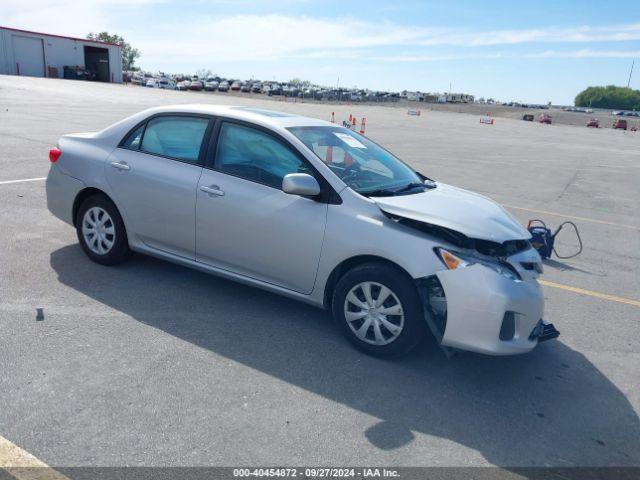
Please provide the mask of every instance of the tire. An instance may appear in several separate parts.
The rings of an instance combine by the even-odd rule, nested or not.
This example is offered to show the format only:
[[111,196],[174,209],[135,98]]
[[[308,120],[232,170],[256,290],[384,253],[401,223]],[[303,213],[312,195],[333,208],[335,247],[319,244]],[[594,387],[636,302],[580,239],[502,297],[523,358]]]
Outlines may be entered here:
[[[332,311],[334,319],[350,342],[359,349],[368,354],[379,357],[393,357],[405,354],[418,344],[424,337],[426,329],[422,303],[412,279],[400,270],[382,263],[366,263],[350,270],[341,277],[334,290],[332,298]],[[373,301],[368,301],[365,290],[369,290],[368,298]],[[385,297],[380,305],[376,304],[381,300],[381,296]]]
[[[76,230],[79,242],[85,254],[93,261],[102,265],[114,265],[124,262],[131,254],[125,227],[117,208],[110,199],[103,195],[93,195],[83,201],[78,210],[76,218]],[[94,235],[89,235],[89,231],[95,231]]]

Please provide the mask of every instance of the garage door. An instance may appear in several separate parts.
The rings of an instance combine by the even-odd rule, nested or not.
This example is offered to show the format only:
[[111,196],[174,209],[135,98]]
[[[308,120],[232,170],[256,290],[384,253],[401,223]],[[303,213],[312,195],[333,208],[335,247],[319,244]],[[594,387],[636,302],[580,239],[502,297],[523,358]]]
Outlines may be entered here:
[[13,36],[13,41],[14,57],[16,64],[16,73],[20,75],[43,77],[45,76],[44,63],[43,40],[37,38],[18,36]]

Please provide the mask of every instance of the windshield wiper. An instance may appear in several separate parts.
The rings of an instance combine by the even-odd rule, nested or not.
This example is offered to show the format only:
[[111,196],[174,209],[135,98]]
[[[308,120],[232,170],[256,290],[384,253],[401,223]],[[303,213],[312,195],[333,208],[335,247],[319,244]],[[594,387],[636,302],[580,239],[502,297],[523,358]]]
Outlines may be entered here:
[[393,196],[404,193],[408,192],[415,189],[421,188],[423,192],[426,188],[427,189],[435,188],[435,184],[431,185],[418,182],[413,182],[399,188],[393,189],[380,189],[368,191],[364,191],[358,192],[363,195],[370,196]]
[[400,188],[400,189],[395,190],[396,193],[400,193],[409,191],[418,188],[426,189],[428,187],[423,183],[410,183],[405,186]]
[[376,190],[358,192],[363,195],[368,196],[392,196],[396,195],[397,191],[398,190],[383,189],[380,189]]

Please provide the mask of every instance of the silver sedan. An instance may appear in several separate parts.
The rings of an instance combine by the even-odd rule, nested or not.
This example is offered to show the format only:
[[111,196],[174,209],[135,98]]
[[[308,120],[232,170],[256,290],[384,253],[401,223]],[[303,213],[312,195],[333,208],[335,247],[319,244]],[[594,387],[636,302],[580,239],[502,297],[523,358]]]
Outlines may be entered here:
[[134,250],[292,297],[330,310],[342,331],[355,346],[375,356],[400,355],[416,345],[430,331],[445,351],[460,349],[492,354],[515,354],[530,351],[540,341],[557,337],[557,330],[543,319],[543,295],[536,279],[542,271],[541,259],[529,242],[530,234],[501,207],[486,197],[426,178],[367,138],[333,123],[262,109],[198,105],[149,109],[95,133],[64,135],[50,153],[51,167],[47,181],[48,207],[53,214],[76,228],[80,246],[91,260],[109,266],[125,261]]

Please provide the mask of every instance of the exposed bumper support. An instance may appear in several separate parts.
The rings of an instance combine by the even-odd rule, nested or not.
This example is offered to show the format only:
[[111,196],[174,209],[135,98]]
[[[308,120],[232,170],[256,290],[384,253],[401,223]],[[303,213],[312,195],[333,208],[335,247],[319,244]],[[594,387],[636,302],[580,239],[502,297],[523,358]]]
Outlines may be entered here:
[[554,339],[559,337],[560,333],[554,326],[552,323],[548,323],[541,319],[529,336],[529,340],[533,340],[537,339],[538,343]]

